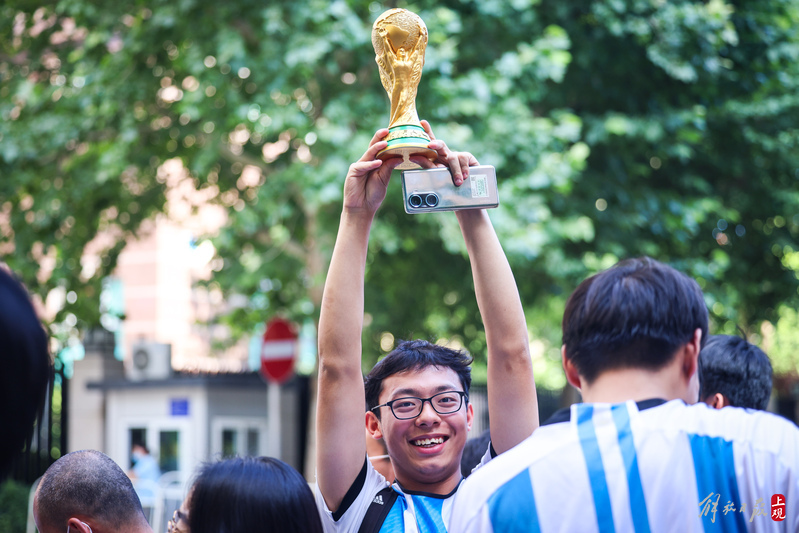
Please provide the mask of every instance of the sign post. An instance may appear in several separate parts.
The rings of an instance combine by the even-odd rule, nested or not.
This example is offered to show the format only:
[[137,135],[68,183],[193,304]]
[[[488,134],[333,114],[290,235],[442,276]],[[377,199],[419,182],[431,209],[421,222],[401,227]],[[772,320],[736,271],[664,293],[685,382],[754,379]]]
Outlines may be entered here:
[[261,374],[268,384],[267,410],[268,416],[268,452],[271,457],[281,458],[281,396],[280,385],[289,379],[293,374],[293,369],[298,350],[298,338],[294,328],[290,322],[281,318],[274,318],[268,322],[264,335],[261,354]]

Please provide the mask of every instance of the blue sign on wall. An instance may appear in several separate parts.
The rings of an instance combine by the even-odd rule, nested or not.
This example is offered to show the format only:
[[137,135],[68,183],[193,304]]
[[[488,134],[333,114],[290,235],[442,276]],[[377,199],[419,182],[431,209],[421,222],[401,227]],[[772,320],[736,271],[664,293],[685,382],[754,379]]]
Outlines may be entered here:
[[182,399],[170,399],[170,412],[171,416],[189,416],[189,400],[184,398]]

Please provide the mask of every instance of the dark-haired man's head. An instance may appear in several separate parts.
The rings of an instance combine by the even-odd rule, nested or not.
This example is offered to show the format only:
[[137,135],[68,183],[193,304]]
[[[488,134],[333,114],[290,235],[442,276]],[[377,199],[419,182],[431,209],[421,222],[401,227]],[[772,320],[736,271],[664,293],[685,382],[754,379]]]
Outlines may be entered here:
[[768,356],[758,347],[739,337],[723,335],[716,335],[710,337],[700,353],[699,361],[700,373],[700,400],[716,408],[728,406],[765,410],[771,394],[773,370]]
[[[611,268],[587,279],[579,285],[567,301],[562,324],[564,362],[570,382],[578,381],[584,387],[592,384],[607,371],[632,370],[656,373],[676,363],[684,373],[686,391],[681,391],[678,397],[695,402],[698,388],[695,374],[698,351],[706,336],[708,327],[708,314],[701,290],[695,281],[671,267],[649,258],[645,257],[623,261]],[[687,346],[691,349],[684,363],[675,361],[675,354]]]
[[70,531],[87,533],[122,532],[152,532],[144,515],[140,501],[130,480],[121,468],[109,457],[95,450],[83,450],[70,453],[62,457],[50,466],[40,481],[34,500],[34,516],[38,529],[43,533],[63,533],[69,527]]
[[385,443],[396,478],[406,490],[424,490],[429,485],[460,476],[460,460],[473,419],[473,407],[468,401],[468,393],[471,382],[470,366],[471,358],[466,352],[451,349],[420,340],[403,342],[376,365],[365,380],[366,402],[369,409],[366,414],[366,426],[372,437]]
[[[466,352],[445,347],[423,340],[401,341],[396,348],[374,366],[370,373],[365,377],[365,390],[367,410],[370,410],[380,404],[380,396],[384,379],[390,376],[413,370],[421,370],[428,367],[450,368],[456,373],[461,383],[463,391],[468,394],[471,382],[471,368],[472,358]],[[380,418],[379,410],[374,410],[375,415]]]

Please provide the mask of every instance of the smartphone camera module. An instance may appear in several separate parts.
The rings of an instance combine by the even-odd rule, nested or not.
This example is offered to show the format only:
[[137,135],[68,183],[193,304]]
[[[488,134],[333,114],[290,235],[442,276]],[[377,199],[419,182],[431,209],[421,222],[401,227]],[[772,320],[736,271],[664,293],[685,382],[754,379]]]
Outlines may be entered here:
[[427,193],[424,198],[426,206],[432,208],[436,207],[439,203],[439,198],[437,194],[433,193]]

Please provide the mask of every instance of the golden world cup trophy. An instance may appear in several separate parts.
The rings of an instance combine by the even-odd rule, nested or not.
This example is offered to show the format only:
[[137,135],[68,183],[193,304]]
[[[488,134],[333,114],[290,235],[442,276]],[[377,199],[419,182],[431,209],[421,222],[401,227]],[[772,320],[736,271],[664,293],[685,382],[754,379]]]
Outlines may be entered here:
[[409,155],[422,155],[434,160],[437,154],[426,146],[431,140],[420,123],[416,108],[415,100],[424,62],[424,55],[428,37],[427,29],[421,17],[407,10],[398,8],[386,11],[374,22],[372,33],[372,40],[380,73],[381,81],[389,97],[391,104],[391,111],[388,136],[384,140],[388,141],[388,147],[377,154],[378,158],[385,160],[391,157],[402,156],[404,161],[395,168],[402,169],[410,169],[419,167],[409,159]]

